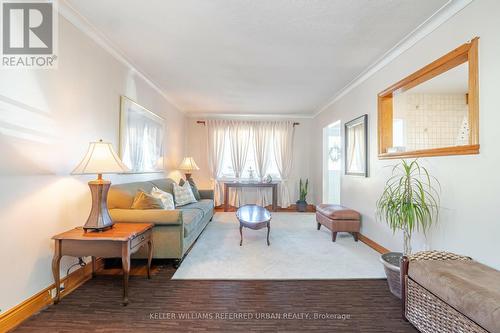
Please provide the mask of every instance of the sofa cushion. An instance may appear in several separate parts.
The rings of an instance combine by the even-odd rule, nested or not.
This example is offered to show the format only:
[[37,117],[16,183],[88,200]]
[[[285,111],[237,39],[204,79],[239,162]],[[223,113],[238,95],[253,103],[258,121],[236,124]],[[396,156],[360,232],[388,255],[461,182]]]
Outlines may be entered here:
[[134,183],[129,183],[114,185],[112,185],[108,193],[108,208],[112,209],[115,208],[119,208],[126,209],[131,207],[136,194],[141,189],[148,193],[150,193],[153,186],[150,182],[132,182]]
[[176,207],[184,206],[190,203],[193,203],[197,201],[193,194],[190,184],[185,182],[183,186],[180,186],[176,184],[173,185],[174,193],[174,199]]
[[209,199],[202,199],[199,201],[194,203],[188,204],[180,208],[182,211],[189,210],[193,209],[201,211],[203,215],[209,214],[211,215],[213,214],[214,204],[213,200]]
[[176,209],[175,208],[174,200],[172,194],[164,191],[154,186],[151,192],[152,196],[161,200],[163,205],[163,209],[170,210]]
[[162,199],[157,198],[150,194],[145,192],[141,189],[137,192],[131,207],[133,209],[143,210],[148,209],[164,209],[164,206],[161,200]]
[[137,182],[113,185],[111,187],[108,194],[108,208],[115,208],[126,209],[131,207],[136,193],[139,189],[143,189],[146,193],[151,193],[152,188],[155,186],[164,191],[169,193],[173,195],[173,183],[176,183],[171,179],[166,178],[162,179],[158,179],[149,181]]
[[210,189],[207,189],[203,190],[199,189],[200,199],[209,199],[214,200],[214,190]]
[[[199,201],[201,198],[199,190],[196,184],[192,178],[193,177],[189,177],[188,180],[189,183],[191,187],[191,189],[196,200]],[[181,186],[183,186],[185,182],[185,180],[184,179],[180,179],[179,184]]]
[[146,223],[152,223],[156,225],[177,225],[181,224],[181,216],[182,212],[179,210],[172,210],[156,209],[144,210],[124,209],[120,209],[117,208],[109,210],[113,222],[123,222]]
[[423,260],[410,262],[408,273],[409,277],[415,281],[460,312],[484,328],[491,332],[500,332],[500,272],[494,269],[472,260]]
[[336,220],[360,220],[360,214],[356,211],[345,207],[340,205],[328,204],[321,204],[316,207],[316,211],[331,219]]
[[203,213],[201,210],[193,209],[182,209],[182,216],[184,228],[184,238],[186,238],[199,229],[203,219]]
[[151,183],[155,186],[159,188],[160,190],[164,191],[173,195],[174,193],[173,188],[173,184],[175,183],[172,179],[168,178],[164,178],[162,179],[157,179],[149,181]]

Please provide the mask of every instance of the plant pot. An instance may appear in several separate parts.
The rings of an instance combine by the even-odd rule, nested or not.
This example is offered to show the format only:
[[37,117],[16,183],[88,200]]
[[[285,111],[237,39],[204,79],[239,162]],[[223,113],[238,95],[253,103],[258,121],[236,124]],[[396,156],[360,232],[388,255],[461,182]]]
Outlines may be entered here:
[[401,299],[401,270],[400,266],[403,254],[399,252],[390,252],[385,254],[381,255],[380,260],[384,266],[384,268],[386,275],[389,288],[392,294]]
[[296,203],[296,210],[299,212],[306,212],[307,210],[307,205],[308,205],[306,201],[304,200],[298,200]]

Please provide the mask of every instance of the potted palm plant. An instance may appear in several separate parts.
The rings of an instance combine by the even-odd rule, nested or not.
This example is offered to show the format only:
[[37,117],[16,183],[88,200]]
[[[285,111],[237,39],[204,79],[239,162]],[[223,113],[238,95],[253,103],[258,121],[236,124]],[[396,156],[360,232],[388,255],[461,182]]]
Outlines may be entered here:
[[419,165],[417,160],[410,162],[402,160],[401,163],[393,167],[392,175],[387,181],[383,192],[377,203],[377,215],[379,219],[385,220],[394,233],[399,230],[403,231],[404,240],[403,253],[397,252],[391,252],[381,255],[381,261],[384,266],[390,290],[396,296],[401,298],[401,293],[400,264],[403,255],[411,254],[411,240],[412,234],[415,230],[425,232],[438,219],[439,203],[439,183],[435,177],[431,176],[425,167]]
[[298,212],[306,212],[307,210],[307,204],[308,206],[306,199],[308,192],[308,179],[306,179],[304,183],[301,178],[300,180],[299,185],[299,199],[296,203],[296,208]]

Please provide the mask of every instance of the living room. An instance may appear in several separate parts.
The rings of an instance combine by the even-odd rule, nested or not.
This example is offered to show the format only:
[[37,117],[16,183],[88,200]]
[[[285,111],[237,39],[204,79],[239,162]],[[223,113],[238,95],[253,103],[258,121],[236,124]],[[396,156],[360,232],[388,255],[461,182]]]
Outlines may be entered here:
[[494,0],[372,1],[287,0],[265,1],[120,1],[76,0],[18,1],[2,0],[2,64],[0,80],[0,230],[4,238],[0,257],[4,265],[0,290],[0,332],[135,331],[314,331],[367,332],[500,332],[500,257],[497,189],[500,181],[493,168],[500,162],[497,131],[500,39],[498,17],[500,3]]

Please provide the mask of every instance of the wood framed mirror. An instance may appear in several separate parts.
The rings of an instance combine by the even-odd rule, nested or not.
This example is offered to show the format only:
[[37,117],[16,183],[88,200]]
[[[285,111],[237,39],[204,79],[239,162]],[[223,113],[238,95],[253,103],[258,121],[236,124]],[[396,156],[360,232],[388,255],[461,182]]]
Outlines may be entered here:
[[479,154],[479,108],[478,65],[478,36],[468,43],[464,44],[428,65],[391,86],[378,94],[378,159],[405,158],[433,156]]

